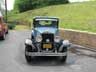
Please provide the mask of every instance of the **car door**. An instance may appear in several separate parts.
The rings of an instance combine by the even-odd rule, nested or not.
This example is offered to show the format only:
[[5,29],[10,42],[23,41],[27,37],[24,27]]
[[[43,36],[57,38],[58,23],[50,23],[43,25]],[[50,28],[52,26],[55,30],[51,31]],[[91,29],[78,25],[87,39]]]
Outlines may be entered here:
[[2,27],[5,33],[7,32],[8,28],[7,23],[5,23],[3,18],[1,19],[2,21]]
[[4,21],[2,17],[0,17],[0,39],[5,40],[6,34],[8,34],[8,27],[6,23]]

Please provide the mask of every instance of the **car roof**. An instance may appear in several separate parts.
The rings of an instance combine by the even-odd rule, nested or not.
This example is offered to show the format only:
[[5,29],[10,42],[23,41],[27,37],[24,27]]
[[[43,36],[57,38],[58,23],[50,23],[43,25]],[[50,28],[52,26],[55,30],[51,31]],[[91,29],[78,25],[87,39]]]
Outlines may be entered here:
[[39,20],[53,20],[57,21],[60,20],[56,17],[51,17],[41,16],[37,16],[32,19]]

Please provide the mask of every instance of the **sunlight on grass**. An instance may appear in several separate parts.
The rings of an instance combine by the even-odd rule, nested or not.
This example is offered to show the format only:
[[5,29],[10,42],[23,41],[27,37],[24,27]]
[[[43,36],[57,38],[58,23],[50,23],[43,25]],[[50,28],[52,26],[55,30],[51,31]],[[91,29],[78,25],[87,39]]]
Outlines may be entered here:
[[[26,21],[30,21],[30,22],[32,21],[34,16],[45,16],[58,17],[60,20],[60,25],[58,25],[62,28],[66,28],[71,29],[81,30],[93,32],[96,32],[96,1],[92,1],[92,2],[76,3],[65,4],[63,5],[64,4],[60,5],[56,5],[45,7],[38,9],[31,10],[18,14],[9,17],[9,21],[17,21],[19,20],[23,22]],[[16,29],[21,29],[17,27]],[[26,29],[26,28],[27,27],[23,28]]]
[[28,30],[30,28],[28,26],[22,25],[16,25],[15,30]]

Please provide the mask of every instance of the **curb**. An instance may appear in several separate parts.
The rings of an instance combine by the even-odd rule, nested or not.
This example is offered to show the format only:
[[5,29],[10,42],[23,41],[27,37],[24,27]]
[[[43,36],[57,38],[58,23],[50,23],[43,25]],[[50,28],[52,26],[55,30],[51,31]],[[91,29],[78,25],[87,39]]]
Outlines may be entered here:
[[72,43],[70,48],[75,48],[88,50],[95,52],[96,52],[96,49],[86,47],[79,45],[73,44]]

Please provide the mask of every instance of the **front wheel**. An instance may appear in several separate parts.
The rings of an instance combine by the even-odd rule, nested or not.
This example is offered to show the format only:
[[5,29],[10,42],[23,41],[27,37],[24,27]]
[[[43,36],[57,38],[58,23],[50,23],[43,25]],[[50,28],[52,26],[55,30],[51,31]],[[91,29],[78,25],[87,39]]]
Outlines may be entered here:
[[67,58],[67,56],[60,56],[59,58],[59,62],[64,63],[66,62]]
[[6,34],[5,34],[1,37],[0,38],[3,40],[5,40]]
[[[64,56],[59,56],[58,58],[59,62],[64,63],[66,62],[67,58],[67,54]],[[67,52],[67,47],[64,47],[62,51],[60,52],[62,53]]]
[[27,49],[28,51],[29,46],[26,46],[25,49],[25,58],[28,63],[30,63],[32,60],[31,56],[26,55]]
[[29,56],[25,55],[26,60],[29,64],[31,61],[31,56]]
[[10,32],[7,30],[6,34],[8,34]]

